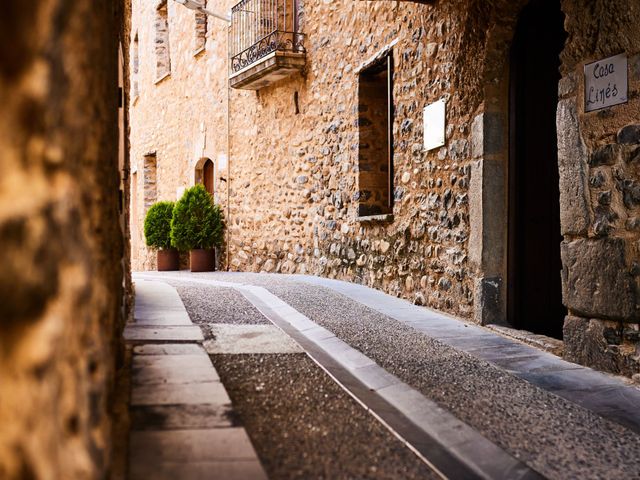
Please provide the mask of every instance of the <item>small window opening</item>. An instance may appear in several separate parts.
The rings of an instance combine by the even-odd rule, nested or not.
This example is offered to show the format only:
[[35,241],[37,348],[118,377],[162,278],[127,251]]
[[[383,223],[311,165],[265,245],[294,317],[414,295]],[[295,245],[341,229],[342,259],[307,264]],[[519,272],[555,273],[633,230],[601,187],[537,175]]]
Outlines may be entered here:
[[392,136],[393,114],[392,82],[393,74],[393,59],[392,52],[359,73],[359,102],[358,123],[359,137],[358,172],[358,213],[360,217],[393,213],[393,140]]
[[157,189],[157,159],[155,154],[144,155],[143,172],[143,194],[145,215],[149,207],[156,203],[158,198]]
[[169,41],[168,9],[166,0],[159,3],[156,13],[155,32],[156,72],[157,79],[160,79],[171,73]]
[[208,28],[208,19],[207,14],[200,12],[195,12],[195,33],[196,37],[195,42],[195,51],[198,52],[204,50],[206,45],[206,39]]
[[195,183],[203,184],[206,190],[214,197],[215,173],[214,164],[212,160],[208,158],[202,158],[198,163],[195,170]]
[[132,257],[137,260],[138,254],[138,237],[139,233],[138,228],[139,221],[138,216],[138,177],[137,172],[132,173],[131,190],[131,206],[132,228],[131,234],[132,250]]
[[139,68],[139,40],[137,32],[134,39],[133,50],[133,80],[132,84],[133,92],[133,97],[134,99],[139,96],[139,84],[138,80]]

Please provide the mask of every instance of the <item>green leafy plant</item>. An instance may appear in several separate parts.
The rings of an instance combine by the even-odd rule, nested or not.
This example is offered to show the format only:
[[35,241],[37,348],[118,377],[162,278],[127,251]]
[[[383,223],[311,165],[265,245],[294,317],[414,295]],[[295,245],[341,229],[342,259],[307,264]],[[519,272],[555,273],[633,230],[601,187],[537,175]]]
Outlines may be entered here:
[[149,208],[144,221],[144,233],[147,246],[158,249],[168,249],[172,247],[171,240],[171,222],[175,203],[170,201],[162,201],[154,204]]
[[212,197],[201,184],[199,184],[186,190],[181,198],[176,202],[171,223],[171,240],[173,245],[180,250],[208,249],[222,244],[224,224],[220,207],[215,205]]

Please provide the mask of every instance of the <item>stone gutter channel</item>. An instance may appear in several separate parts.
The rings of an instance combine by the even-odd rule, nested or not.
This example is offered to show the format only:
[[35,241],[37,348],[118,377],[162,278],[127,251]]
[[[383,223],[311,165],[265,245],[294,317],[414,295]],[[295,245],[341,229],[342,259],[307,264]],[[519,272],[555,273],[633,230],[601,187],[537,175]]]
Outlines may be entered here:
[[[309,356],[346,391],[431,467],[446,478],[522,479],[544,478],[540,473],[425,396],[323,327],[315,323],[265,288],[236,281],[229,282],[186,275],[135,274],[138,279],[181,282],[236,289],[268,319],[300,344]],[[618,379],[562,360],[550,354],[501,336],[485,329],[358,285],[310,276],[295,276],[295,280],[333,290],[447,345],[493,364],[519,378],[611,420],[618,422],[636,433],[640,432],[640,391]],[[585,395],[585,389],[593,389],[597,394]]]

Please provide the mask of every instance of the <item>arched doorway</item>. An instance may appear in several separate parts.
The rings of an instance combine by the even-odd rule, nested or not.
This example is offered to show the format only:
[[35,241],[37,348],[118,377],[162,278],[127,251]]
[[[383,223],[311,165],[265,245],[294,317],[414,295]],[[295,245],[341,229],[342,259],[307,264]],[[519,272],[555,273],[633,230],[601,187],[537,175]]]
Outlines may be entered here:
[[203,184],[205,188],[212,196],[214,195],[215,175],[215,171],[214,164],[212,160],[208,158],[201,158],[197,163],[195,167],[195,180],[194,178],[196,184]]
[[203,165],[203,183],[207,191],[213,196],[214,192],[214,166],[213,162],[208,158]]
[[509,323],[515,327],[558,338],[562,338],[562,328],[566,310],[562,304],[560,245],[561,241],[556,119],[560,60],[559,56],[563,48],[566,36],[563,26],[564,19],[559,0],[533,0],[523,9],[519,18],[511,49],[510,60],[509,102],[508,249],[507,313]]

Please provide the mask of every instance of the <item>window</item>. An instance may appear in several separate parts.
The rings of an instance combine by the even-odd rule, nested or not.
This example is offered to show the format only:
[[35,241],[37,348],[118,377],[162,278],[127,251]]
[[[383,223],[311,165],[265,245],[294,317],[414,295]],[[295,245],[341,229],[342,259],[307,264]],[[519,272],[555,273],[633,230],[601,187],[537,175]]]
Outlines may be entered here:
[[156,153],[144,155],[143,172],[143,202],[145,214],[149,207],[156,203],[158,198],[157,191],[157,162]]
[[393,118],[393,100],[392,96],[393,58],[391,51],[361,71],[359,75],[358,108],[359,147],[358,162],[358,213],[360,217],[391,214],[393,205],[393,140],[392,136]]
[[132,246],[131,244],[132,257],[137,260],[138,254],[138,240],[139,232],[138,227],[139,223],[138,214],[138,179],[137,172],[132,172],[131,191],[131,221],[132,225],[131,238]]
[[139,84],[138,80],[139,68],[139,41],[138,34],[136,33],[133,44],[133,69],[132,94],[132,98],[134,99],[139,96]]
[[169,36],[168,13],[167,1],[165,0],[159,3],[156,13],[155,32],[156,74],[157,80],[160,80],[171,73],[170,55],[169,46]]
[[206,39],[208,28],[208,19],[207,14],[200,12],[195,12],[195,52],[197,53],[205,49],[206,43]]

